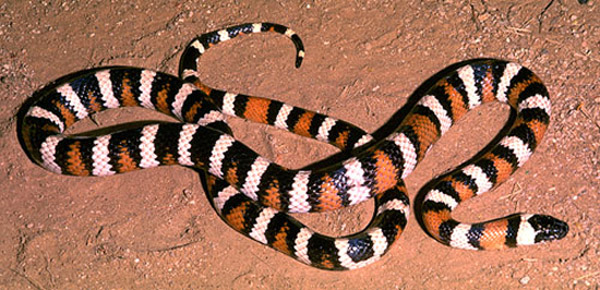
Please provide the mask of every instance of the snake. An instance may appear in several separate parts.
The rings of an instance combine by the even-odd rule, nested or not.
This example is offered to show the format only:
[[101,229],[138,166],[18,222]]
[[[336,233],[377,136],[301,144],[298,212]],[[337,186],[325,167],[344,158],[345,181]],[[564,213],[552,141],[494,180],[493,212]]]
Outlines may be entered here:
[[[380,260],[404,231],[411,210],[404,180],[424,157],[431,146],[468,112],[485,103],[495,101],[508,105],[513,117],[501,135],[467,162],[431,181],[419,205],[417,215],[426,233],[442,244],[455,248],[470,250],[501,249],[562,239],[569,231],[568,223],[547,215],[518,213],[488,221],[469,224],[455,220],[451,214],[460,203],[489,191],[506,180],[528,160],[541,141],[550,121],[551,105],[548,91],[539,77],[518,63],[495,59],[477,59],[445,72],[432,83],[403,117],[395,115],[389,122],[395,126],[384,136],[376,136],[340,119],[268,98],[232,93],[205,85],[198,70],[201,56],[211,47],[242,35],[269,32],[287,36],[296,46],[296,68],[300,67],[305,56],[304,47],[298,35],[286,26],[264,22],[237,25],[203,34],[193,39],[182,52],[178,76],[142,68],[123,66],[101,67],[78,71],[62,77],[39,90],[23,105],[17,128],[19,140],[28,157],[36,164],[54,173],[79,176],[105,176],[168,165],[184,166],[200,172],[202,184],[216,212],[230,227],[252,239],[313,267],[328,270],[348,270],[360,268]],[[262,156],[235,138],[226,121],[227,115],[273,126],[286,131],[332,145],[345,154],[341,160],[297,169],[284,167]],[[332,237],[318,233],[292,217],[288,213],[324,212],[354,205],[370,199],[375,201],[373,218],[363,230],[346,236]],[[104,110],[135,106],[158,111],[174,118],[175,122],[155,122],[109,130],[69,134],[65,131],[77,122]]]

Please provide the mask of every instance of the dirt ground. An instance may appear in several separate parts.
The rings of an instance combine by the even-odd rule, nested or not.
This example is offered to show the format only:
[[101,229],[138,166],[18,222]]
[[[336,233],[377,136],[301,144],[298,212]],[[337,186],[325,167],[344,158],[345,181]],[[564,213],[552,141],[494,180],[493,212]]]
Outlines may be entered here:
[[[341,289],[392,288],[559,288],[598,289],[600,284],[600,67],[600,3],[595,0],[583,5],[574,0],[526,1],[194,1],[36,1],[7,0],[0,3],[0,193],[0,287],[8,289],[141,288],[307,288]],[[201,70],[205,84],[234,92],[274,98],[344,119],[372,132],[404,105],[409,95],[430,76],[455,62],[484,56],[516,61],[534,70],[546,83],[554,103],[550,129],[530,161],[497,190],[459,207],[457,218],[470,222],[521,212],[549,214],[567,221],[572,231],[560,242],[503,251],[472,252],[450,249],[427,237],[412,216],[402,237],[379,263],[352,272],[331,272],[314,269],[252,241],[226,226],[211,209],[195,172],[181,167],[158,168],[105,178],[81,178],[56,175],[30,163],[17,141],[15,113],[32,93],[54,79],[74,71],[106,65],[133,65],[176,74],[182,48],[196,35],[235,24],[259,21],[275,22],[289,26],[301,36],[307,49],[305,62],[300,69],[294,68],[294,48],[287,38],[271,34],[244,36],[213,48],[203,57]],[[428,180],[468,159],[494,137],[508,118],[508,108],[493,103],[471,113],[437,143],[407,181],[411,200]],[[336,152],[333,148],[261,125],[231,119],[237,137],[272,160],[291,167],[304,166]],[[297,216],[321,232],[336,235],[349,234],[367,225],[373,205],[367,203],[337,212]],[[133,109],[102,113],[95,119],[101,126],[160,117],[156,113]],[[80,128],[95,128],[91,121],[83,121]]]

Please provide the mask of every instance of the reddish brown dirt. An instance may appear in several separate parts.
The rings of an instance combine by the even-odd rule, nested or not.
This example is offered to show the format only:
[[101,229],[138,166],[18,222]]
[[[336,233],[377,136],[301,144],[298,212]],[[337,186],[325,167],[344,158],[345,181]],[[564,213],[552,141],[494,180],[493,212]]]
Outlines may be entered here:
[[[600,279],[600,192],[600,26],[600,8],[597,0],[581,5],[574,1],[353,1],[347,5],[337,1],[110,1],[6,1],[0,3],[0,169],[0,284],[2,288],[101,288],[404,288],[570,288],[599,288]],[[338,273],[312,269],[242,236],[226,226],[210,208],[194,171],[175,167],[154,169],[105,178],[77,178],[51,174],[29,161],[17,142],[15,116],[22,103],[36,90],[66,73],[106,65],[134,65],[176,74],[181,49],[193,36],[230,25],[258,21],[276,22],[290,26],[302,37],[308,54],[300,70],[293,67],[293,47],[286,38],[271,34],[242,37],[211,49],[202,60],[203,81],[208,85],[241,93],[270,97],[335,116],[372,131],[384,123],[425,79],[452,63],[478,57],[493,57],[517,61],[531,68],[546,82],[554,102],[550,131],[528,163],[495,191],[461,206],[456,216],[468,222],[519,212],[545,213],[567,220],[572,231],[560,242],[511,250],[474,253],[447,248],[427,237],[412,217],[403,236],[380,262],[356,271]],[[407,181],[412,199],[428,180],[469,158],[491,140],[507,118],[507,109],[499,105],[488,105],[471,113],[444,137]],[[336,152],[330,147],[263,126],[232,120],[236,135],[259,152],[285,165],[299,167]],[[339,235],[358,230],[368,222],[372,205],[366,204],[338,212],[299,217],[322,232]],[[100,126],[157,116],[142,110],[121,110],[96,116]],[[87,121],[81,128],[97,126]]]

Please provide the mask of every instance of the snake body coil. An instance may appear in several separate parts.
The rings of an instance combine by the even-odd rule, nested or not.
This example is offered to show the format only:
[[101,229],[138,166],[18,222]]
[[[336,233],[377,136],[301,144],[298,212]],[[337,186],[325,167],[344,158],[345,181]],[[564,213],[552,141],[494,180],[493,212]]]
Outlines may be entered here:
[[[463,201],[488,191],[505,180],[529,158],[541,140],[550,120],[551,105],[547,90],[539,78],[519,64],[496,60],[474,61],[441,77],[423,96],[394,131],[386,137],[377,139],[349,123],[270,99],[231,93],[208,87],[200,82],[196,67],[200,56],[213,45],[243,34],[271,31],[285,35],[293,41],[297,50],[296,66],[300,66],[305,51],[299,37],[288,28],[276,24],[258,23],[240,25],[205,34],[193,40],[182,55],[179,78],[156,71],[127,67],[102,68],[85,71],[43,89],[41,97],[30,106],[21,121],[19,136],[30,158],[48,170],[62,174],[85,176],[105,176],[134,170],[174,164],[195,168],[205,172],[204,182],[216,210],[231,227],[255,240],[268,245],[307,264],[324,269],[341,270],[359,268],[378,260],[400,236],[407,222],[409,203],[403,181],[423,158],[433,143],[467,112],[486,102],[497,101],[508,104],[516,117],[504,136],[470,162],[436,180],[424,197],[420,214],[425,228],[436,240],[453,247],[478,250],[510,247],[563,238],[569,230],[565,222],[543,215],[517,214],[483,223],[465,224],[452,219],[451,212]],[[341,162],[318,168],[304,169],[289,169],[269,161],[235,139],[224,119],[225,114],[271,125],[331,144],[353,155]],[[63,131],[74,123],[102,110],[126,106],[138,106],[159,111],[178,119],[181,123],[159,123],[99,136],[80,134],[76,136],[65,135]],[[307,212],[331,210],[359,203],[373,197],[376,203],[374,218],[366,229],[350,236],[333,238],[316,233],[289,216],[285,212]]]

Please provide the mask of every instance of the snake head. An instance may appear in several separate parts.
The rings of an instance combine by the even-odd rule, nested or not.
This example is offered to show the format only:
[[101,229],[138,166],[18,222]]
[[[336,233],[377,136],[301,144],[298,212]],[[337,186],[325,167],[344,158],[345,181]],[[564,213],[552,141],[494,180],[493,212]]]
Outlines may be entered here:
[[537,215],[537,214],[530,217],[528,221],[531,225],[535,231],[535,243],[545,241],[549,241],[561,239],[566,236],[569,230],[568,224],[562,221],[550,216],[546,215]]

